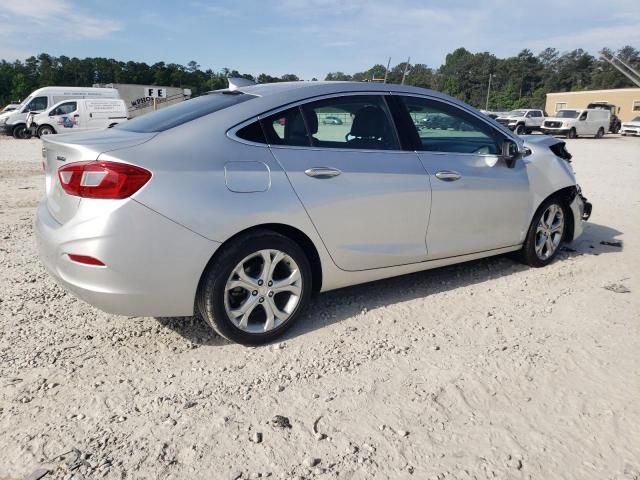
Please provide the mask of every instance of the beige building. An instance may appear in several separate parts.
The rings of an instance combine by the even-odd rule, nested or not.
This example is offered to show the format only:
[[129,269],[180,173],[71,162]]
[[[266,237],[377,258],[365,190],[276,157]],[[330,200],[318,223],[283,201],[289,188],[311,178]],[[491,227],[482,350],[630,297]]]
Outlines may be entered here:
[[586,108],[589,103],[596,102],[607,102],[616,106],[618,111],[617,114],[622,122],[629,121],[636,117],[640,116],[640,88],[624,88],[622,89],[596,90],[555,93],[548,93],[546,97],[546,105],[545,109],[548,115],[551,116],[561,109],[572,108]]

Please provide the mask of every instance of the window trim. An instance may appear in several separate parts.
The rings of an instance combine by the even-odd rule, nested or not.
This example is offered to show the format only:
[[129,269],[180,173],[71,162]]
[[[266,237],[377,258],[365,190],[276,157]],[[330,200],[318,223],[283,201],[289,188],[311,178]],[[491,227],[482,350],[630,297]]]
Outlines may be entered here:
[[640,99],[636,100],[632,100],[631,111],[632,112],[640,112]]
[[[414,153],[411,151],[404,149],[400,137],[391,105],[389,104],[388,97],[392,96],[395,92],[385,91],[370,91],[352,91],[326,94],[310,97],[283,105],[266,111],[240,123],[228,129],[226,133],[227,137],[233,140],[247,145],[281,149],[301,149],[319,151],[371,152],[385,153]],[[376,149],[334,148],[328,148],[310,145],[306,146],[280,145],[267,143],[263,144],[242,139],[236,135],[237,131],[246,126],[254,121],[259,121],[283,111],[296,107],[300,108],[303,113],[302,105],[332,98],[346,97],[347,96],[377,96],[382,97],[387,110],[386,114],[391,125],[396,142],[399,149],[380,150]],[[303,115],[308,136],[309,131],[305,116]]]
[[[418,98],[434,102],[435,103],[440,103],[459,109],[479,121],[491,130],[495,132],[502,141],[507,140],[511,140],[520,145],[522,143],[521,140],[513,138],[494,125],[470,110],[452,102],[432,96],[403,92],[392,92],[392,95]],[[452,152],[430,151],[420,150],[414,148],[413,152],[418,153],[425,153],[440,155],[456,155],[488,157],[501,157],[502,153],[492,154],[469,153],[459,152]],[[408,116],[409,112],[400,100],[399,106]],[[417,147],[417,145],[413,145],[413,147]],[[411,121],[414,126],[413,121]]]

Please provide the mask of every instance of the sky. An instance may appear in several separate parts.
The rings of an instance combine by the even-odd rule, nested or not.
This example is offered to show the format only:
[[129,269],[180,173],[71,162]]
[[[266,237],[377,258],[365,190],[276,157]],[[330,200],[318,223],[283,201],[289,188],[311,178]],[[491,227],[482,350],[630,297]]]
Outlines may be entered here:
[[273,75],[295,73],[303,79],[322,78],[330,71],[356,72],[366,70],[376,63],[385,64],[390,56],[394,65],[411,57],[411,62],[437,67],[443,64],[446,54],[461,46],[475,52],[488,51],[500,57],[513,55],[527,47],[536,53],[549,46],[565,51],[582,48],[595,54],[604,46],[616,49],[628,44],[640,49],[640,0],[537,0],[533,2],[517,2],[510,0],[218,0],[1,0],[0,5],[0,59],[12,61],[45,52],[55,56],[104,57],[126,60],[185,64],[194,59],[203,69],[219,70],[225,67],[256,75],[264,72]]

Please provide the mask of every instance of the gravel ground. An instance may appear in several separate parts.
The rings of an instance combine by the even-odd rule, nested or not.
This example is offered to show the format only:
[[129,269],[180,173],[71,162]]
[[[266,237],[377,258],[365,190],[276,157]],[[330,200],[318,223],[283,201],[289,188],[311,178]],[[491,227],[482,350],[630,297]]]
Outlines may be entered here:
[[[594,206],[594,214],[581,240],[569,245],[554,264],[544,269],[529,269],[503,256],[322,294],[314,300],[308,314],[280,344],[248,349],[213,336],[200,319],[127,318],[105,314],[72,297],[56,285],[37,261],[32,228],[34,209],[43,192],[39,140],[0,139],[0,452],[0,479],[22,479],[42,468],[51,470],[43,479],[200,479],[294,478],[395,479],[640,479],[640,242],[633,241],[640,236],[640,139],[608,137],[602,140],[580,139],[567,142],[581,185]],[[620,240],[621,247],[600,244]]]

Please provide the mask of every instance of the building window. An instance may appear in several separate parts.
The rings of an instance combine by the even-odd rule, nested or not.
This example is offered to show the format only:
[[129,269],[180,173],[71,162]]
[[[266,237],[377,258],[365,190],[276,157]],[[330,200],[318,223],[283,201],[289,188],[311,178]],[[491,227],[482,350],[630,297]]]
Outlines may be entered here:
[[637,112],[635,111],[640,111],[640,100],[634,100],[633,103],[632,111]]
[[555,104],[555,112],[557,112],[559,111],[567,108],[567,103],[565,102],[559,102]]

